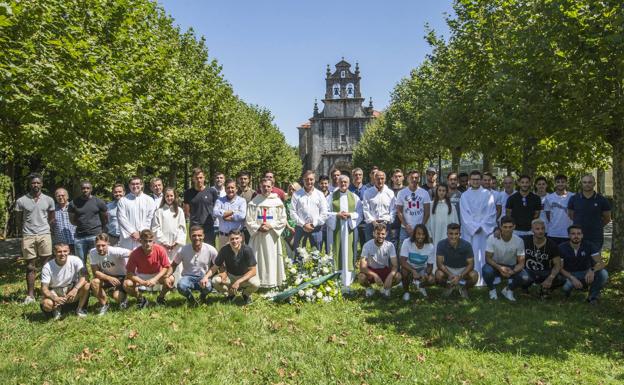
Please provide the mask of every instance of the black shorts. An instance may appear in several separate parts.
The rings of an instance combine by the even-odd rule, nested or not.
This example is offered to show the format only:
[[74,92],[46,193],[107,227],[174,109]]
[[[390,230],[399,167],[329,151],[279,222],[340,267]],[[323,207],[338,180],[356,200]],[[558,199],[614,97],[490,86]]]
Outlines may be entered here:
[[120,291],[125,293],[125,291],[123,287],[123,283],[126,278],[126,276],[114,276],[112,277],[116,278],[120,281],[120,285],[116,287],[112,285],[109,281],[105,280],[101,280],[103,289],[107,289],[120,290]]

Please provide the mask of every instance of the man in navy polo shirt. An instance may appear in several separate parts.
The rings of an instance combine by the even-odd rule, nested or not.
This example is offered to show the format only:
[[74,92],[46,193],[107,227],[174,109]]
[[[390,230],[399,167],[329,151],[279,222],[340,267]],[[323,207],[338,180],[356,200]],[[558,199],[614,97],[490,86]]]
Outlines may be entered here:
[[566,242],[559,245],[559,251],[563,261],[563,266],[559,272],[566,280],[563,289],[565,295],[569,296],[573,289],[580,290],[589,286],[589,294],[587,301],[591,304],[595,304],[600,296],[600,292],[608,280],[608,272],[604,269],[605,265],[601,256],[600,249],[594,244],[583,239],[583,233],[582,228],[578,225],[571,225],[568,229],[569,242]]
[[571,197],[568,203],[568,214],[574,225],[578,225],[581,227],[585,240],[593,242],[600,250],[602,248],[604,235],[603,232],[604,226],[611,221],[611,209],[608,201],[601,194],[597,193],[594,189],[596,183],[593,175],[589,174],[582,177],[581,181],[582,187],[581,192]]

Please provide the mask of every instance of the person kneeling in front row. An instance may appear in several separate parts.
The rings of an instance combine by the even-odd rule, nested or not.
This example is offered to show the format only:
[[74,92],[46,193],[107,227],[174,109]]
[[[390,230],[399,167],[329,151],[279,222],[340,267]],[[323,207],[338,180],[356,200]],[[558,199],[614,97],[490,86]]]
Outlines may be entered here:
[[157,304],[164,304],[166,294],[173,288],[174,282],[168,256],[165,248],[159,245],[154,243],[154,235],[151,230],[145,229],[140,232],[140,237],[139,241],[141,245],[131,252],[128,262],[126,266],[127,274],[123,287],[127,294],[137,298],[138,306],[141,310],[148,305],[148,300],[143,295],[143,291],[156,291],[160,288],[160,293],[157,299]]
[[436,252],[437,270],[435,274],[436,284],[447,288],[442,295],[449,296],[456,288],[464,300],[468,298],[468,289],[474,286],[480,277],[474,269],[474,259],[472,247],[470,243],[460,238],[460,225],[456,223],[452,223],[447,226],[447,239],[443,239],[438,243]]
[[85,308],[88,301],[89,293],[89,284],[86,279],[87,272],[81,259],[77,256],[69,255],[69,245],[60,243],[54,246],[55,258],[47,262],[42,269],[41,278],[41,290],[44,296],[40,305],[41,309],[47,317],[52,317],[56,320],[60,319],[63,310],[67,311],[71,308],[76,308],[76,314],[80,317],[86,317],[87,314]]
[[[206,280],[213,277],[212,282],[213,287],[219,292],[228,294],[228,300],[233,301],[239,290],[242,291],[242,297],[246,305],[252,302],[251,294],[257,291],[260,286],[260,280],[257,274],[257,262],[251,247],[243,244],[243,239],[242,232],[238,230],[234,230],[229,233],[229,243],[221,248],[213,264],[205,275]],[[225,266],[225,270],[221,273],[217,274],[219,267]]]
[[205,276],[217,255],[217,250],[212,246],[204,242],[204,230],[202,226],[194,225],[190,229],[191,244],[184,245],[175,257],[172,263],[172,269],[174,273],[178,265],[182,263],[182,270],[181,277],[177,284],[178,292],[187,299],[189,306],[195,306],[199,304],[196,298],[193,296],[192,291],[200,291],[200,301],[205,302],[206,297],[212,289],[211,280]]
[[360,269],[358,276],[358,280],[362,286],[366,287],[365,295],[368,297],[372,296],[375,291],[370,284],[376,284],[383,287],[381,291],[385,298],[390,297],[390,292],[392,287],[401,281],[401,273],[398,272],[398,264],[394,245],[390,242],[385,240],[386,236],[386,225],[378,223],[374,225],[373,238],[365,243],[362,249],[359,263]]
[[600,295],[601,291],[608,279],[608,273],[605,268],[600,249],[593,243],[583,240],[583,235],[582,228],[577,225],[571,225],[568,229],[569,241],[559,245],[560,254],[563,260],[563,266],[560,273],[566,280],[563,286],[564,295],[569,296],[574,289],[580,290],[589,287],[589,294],[586,301],[591,304],[596,304]]

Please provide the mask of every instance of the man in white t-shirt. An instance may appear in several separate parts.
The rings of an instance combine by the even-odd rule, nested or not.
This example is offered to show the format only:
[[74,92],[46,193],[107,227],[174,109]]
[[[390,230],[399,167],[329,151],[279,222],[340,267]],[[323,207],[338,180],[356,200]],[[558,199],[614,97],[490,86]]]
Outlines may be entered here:
[[415,227],[418,224],[426,224],[430,215],[430,204],[431,200],[428,192],[419,186],[420,174],[417,170],[411,170],[408,174],[408,181],[409,185],[400,191],[397,196],[396,203],[396,214],[401,222],[400,239],[399,241],[402,246],[404,240],[411,237]]
[[358,280],[362,286],[366,287],[366,296],[369,297],[373,295],[375,291],[370,284],[376,284],[383,287],[381,290],[382,295],[387,298],[390,297],[390,293],[391,287],[399,283],[401,279],[401,275],[398,271],[398,264],[394,245],[390,242],[385,240],[387,231],[385,224],[379,223],[374,225],[373,238],[364,244],[361,254],[359,263],[360,267],[360,272],[358,276]]
[[382,171],[378,171],[374,173],[374,186],[366,189],[363,200],[362,199],[364,219],[367,225],[365,233],[367,242],[373,239],[373,230],[376,224],[383,224],[390,228],[390,224],[394,221],[394,217],[396,212],[395,205],[396,199],[394,193],[386,184],[386,174]]
[[427,293],[424,287],[435,283],[433,272],[433,267],[436,258],[434,245],[430,241],[430,237],[427,228],[424,224],[417,224],[411,237],[403,241],[400,252],[400,262],[402,269],[402,280],[404,292],[403,301],[409,301],[410,297],[409,288],[410,282],[413,282],[419,292],[425,297],[427,297]]
[[121,309],[127,308],[127,297],[123,288],[123,284],[126,274],[126,263],[131,251],[125,248],[110,246],[108,234],[103,233],[96,236],[95,241],[95,248],[91,249],[89,253],[89,258],[94,277],[91,282],[91,290],[93,294],[97,299],[100,305],[98,313],[100,316],[106,314],[109,308],[108,300],[106,291],[109,289],[114,300],[118,302]]
[[89,290],[89,284],[86,279],[87,272],[81,259],[77,256],[69,255],[69,245],[62,243],[54,245],[55,258],[47,262],[42,269],[41,278],[41,290],[44,297],[40,305],[41,309],[47,316],[52,317],[56,320],[60,319],[63,310],[68,310],[74,306],[76,310],[76,314],[80,317],[86,317],[87,314],[85,308],[88,300]]
[[[213,263],[218,253],[214,247],[204,242],[204,232],[203,227],[196,225],[190,228],[190,233],[191,243],[184,246],[175,257],[172,263],[172,268],[174,273],[179,264],[182,264],[182,272],[180,280],[177,285],[178,292],[187,299],[189,306],[195,306],[199,304],[193,295],[192,291],[200,291],[200,301],[204,302],[208,293],[212,290],[211,280],[205,276]],[[222,247],[228,246],[225,243]],[[241,230],[232,230],[238,232]]]
[[557,175],[555,178],[555,192],[548,194],[545,199],[544,204],[544,210],[548,223],[548,238],[559,244],[569,241],[568,232],[568,227],[572,225],[572,221],[568,215],[568,202],[574,193],[567,191],[567,177],[564,175]]
[[498,298],[494,282],[497,276],[503,279],[508,279],[508,284],[501,292],[509,301],[515,301],[513,290],[528,281],[528,274],[524,271],[525,255],[524,241],[513,233],[515,226],[514,219],[508,215],[501,218],[500,237],[491,234],[487,239],[485,252],[486,262],[482,270],[483,279],[488,287],[490,299],[495,300]]

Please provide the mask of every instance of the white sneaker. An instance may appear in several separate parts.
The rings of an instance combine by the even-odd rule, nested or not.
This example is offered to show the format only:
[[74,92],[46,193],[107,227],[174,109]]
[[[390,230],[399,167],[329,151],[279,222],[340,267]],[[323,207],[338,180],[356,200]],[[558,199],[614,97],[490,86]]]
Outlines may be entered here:
[[409,301],[411,297],[409,292],[405,292],[402,297],[403,301]]
[[390,289],[383,289],[382,291],[382,295],[387,298],[391,297],[390,296]]
[[62,315],[61,312],[62,311],[58,308],[55,308],[53,311],[53,320],[60,320]]
[[36,302],[35,298],[31,296],[26,296],[22,303],[24,305],[28,305],[32,303]]
[[365,296],[367,297],[371,297],[375,294],[375,290],[373,288],[369,287],[370,288],[366,288],[365,292]]
[[421,293],[422,296],[426,298],[427,296],[428,298],[428,295],[426,289],[421,287],[421,288],[418,289],[418,292]]
[[463,299],[467,299],[469,298],[467,288],[463,286],[460,286],[458,290],[460,295]]
[[513,293],[514,292],[506,287],[501,291],[501,293],[504,297],[510,301],[515,302],[516,300],[513,294]]
[[497,300],[498,298],[497,292],[496,289],[493,289],[489,291],[489,298],[492,300]]

